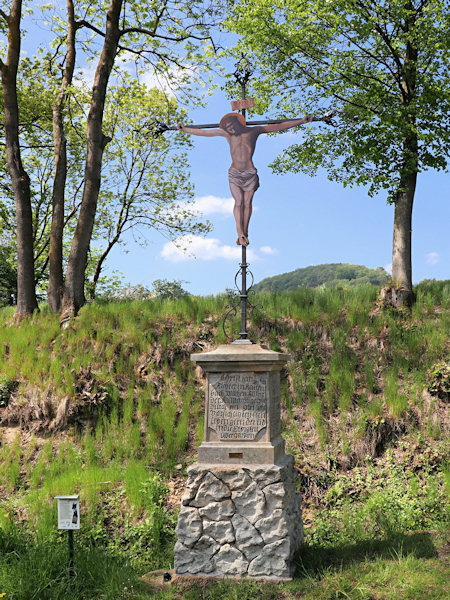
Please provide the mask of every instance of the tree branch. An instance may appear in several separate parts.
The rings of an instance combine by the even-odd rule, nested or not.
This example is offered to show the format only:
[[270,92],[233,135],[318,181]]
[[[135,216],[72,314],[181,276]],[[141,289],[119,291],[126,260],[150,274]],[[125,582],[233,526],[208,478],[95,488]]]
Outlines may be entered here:
[[[275,46],[279,52],[285,56],[289,60],[293,62],[298,67],[301,72],[303,72],[310,81],[316,84],[323,89],[327,89],[325,82],[314,77],[307,71],[304,66],[300,64],[298,60],[294,59],[292,55],[285,52],[280,47],[275,44]],[[359,108],[373,112],[375,115],[379,115],[379,111],[371,107],[357,103],[346,98],[335,92],[331,92],[333,96],[337,99],[341,101]],[[353,84],[350,78],[346,78],[346,80]]]

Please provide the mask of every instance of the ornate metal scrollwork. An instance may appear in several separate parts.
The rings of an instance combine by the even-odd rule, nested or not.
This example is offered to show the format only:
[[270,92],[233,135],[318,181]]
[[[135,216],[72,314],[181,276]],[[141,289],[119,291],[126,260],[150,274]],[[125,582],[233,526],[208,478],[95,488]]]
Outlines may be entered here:
[[239,59],[235,64],[236,69],[233,75],[238,83],[242,86],[245,87],[251,76],[253,72],[252,64],[244,53],[241,53],[241,57]]
[[[249,300],[249,296],[255,295],[253,273],[248,269],[249,265],[246,260],[246,248],[242,247],[242,261],[236,274],[234,280],[236,290],[232,290],[232,296],[230,293],[230,300],[226,307],[227,311],[222,322],[222,327],[224,334],[228,341],[234,340],[235,343],[252,343],[248,338],[247,321],[247,317],[251,316],[259,315],[262,319],[264,323],[261,307],[253,303]],[[241,328],[228,331],[228,322],[237,316],[240,304],[241,310]],[[238,280],[240,275],[243,287],[239,288]],[[247,277],[251,278],[250,286],[247,289]],[[266,329],[263,323],[262,332]],[[238,335],[238,339],[233,339]]]

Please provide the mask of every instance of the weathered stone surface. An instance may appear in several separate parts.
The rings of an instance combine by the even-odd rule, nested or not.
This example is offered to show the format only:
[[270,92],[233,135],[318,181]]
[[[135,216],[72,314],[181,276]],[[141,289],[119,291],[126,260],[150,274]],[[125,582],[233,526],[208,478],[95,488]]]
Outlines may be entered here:
[[202,518],[204,518],[215,521],[225,520],[230,518],[235,512],[235,508],[234,503],[230,500],[225,500],[221,502],[211,502],[206,506],[199,509],[199,513]]
[[202,535],[198,541],[195,545],[195,550],[199,552],[204,556],[211,559],[214,554],[219,550],[220,544],[215,540],[211,537],[207,535]]
[[249,576],[260,577],[271,575],[277,577],[291,577],[293,568],[290,561],[291,557],[291,544],[288,538],[264,546],[260,554],[249,564],[248,573]]
[[300,502],[300,497],[295,491],[296,472],[291,459],[285,459],[281,465],[234,467],[200,465],[189,471],[190,506],[182,506],[177,527],[178,542],[175,547],[175,571],[181,574],[221,576],[278,577],[291,577],[293,568],[293,555],[303,538]]
[[281,481],[281,469],[275,465],[268,468],[267,467],[251,468],[245,468],[245,472],[247,473],[251,480],[255,482],[261,489],[270,484],[276,483]]
[[190,547],[198,541],[203,532],[202,520],[197,509],[185,506],[182,506],[178,518],[176,530],[177,539],[185,546]]
[[176,573],[181,574],[190,573],[188,574],[211,573],[214,569],[214,565],[209,555],[185,546],[181,543],[178,540],[175,545],[175,557],[174,564]]
[[202,480],[195,497],[190,503],[191,506],[198,507],[205,507],[211,502],[218,502],[231,497],[229,488],[212,473],[208,472]]
[[230,469],[232,468],[226,469],[215,470],[215,474],[230,490],[237,491],[245,488],[253,482],[251,478],[244,469],[240,468]]
[[182,505],[189,505],[191,501],[195,498],[202,480],[207,475],[208,471],[198,466],[198,463],[189,467],[187,471],[188,475],[188,479],[186,488],[182,498]]
[[243,490],[232,491],[231,496],[236,508],[236,512],[237,512],[253,524],[259,519],[263,517],[265,505],[265,495],[255,483],[251,481],[249,485]]
[[245,518],[239,514],[235,514],[232,519],[232,523],[234,528],[236,539],[235,545],[245,556],[249,560],[251,560],[259,554],[264,544],[264,540],[256,528]]
[[235,535],[233,526],[231,521],[210,521],[206,519],[203,522],[203,530],[205,534],[211,537],[217,541],[221,544],[227,544],[235,542]]
[[224,544],[215,557],[215,569],[226,575],[243,576],[247,571],[249,563],[241,552],[237,549],[229,544]]
[[290,531],[285,513],[280,509],[275,509],[270,516],[259,520],[255,523],[255,527],[257,528],[266,544],[269,544],[284,538],[295,532]]
[[264,487],[262,491],[263,491],[265,497],[266,507],[266,514],[270,515],[274,510],[283,508],[284,503],[285,505],[287,491],[282,481],[277,483],[271,484]]

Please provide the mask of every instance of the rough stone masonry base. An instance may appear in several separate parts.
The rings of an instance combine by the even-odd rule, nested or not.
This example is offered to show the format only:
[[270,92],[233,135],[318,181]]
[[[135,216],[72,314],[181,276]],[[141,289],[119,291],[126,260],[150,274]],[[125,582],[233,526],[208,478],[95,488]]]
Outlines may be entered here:
[[178,540],[175,546],[175,572],[179,574],[216,577],[247,577],[289,578],[294,574],[293,556],[303,540],[303,532],[300,495],[294,491],[297,474],[292,456],[285,456],[278,464],[242,466],[196,464],[188,469],[188,479],[176,530]]

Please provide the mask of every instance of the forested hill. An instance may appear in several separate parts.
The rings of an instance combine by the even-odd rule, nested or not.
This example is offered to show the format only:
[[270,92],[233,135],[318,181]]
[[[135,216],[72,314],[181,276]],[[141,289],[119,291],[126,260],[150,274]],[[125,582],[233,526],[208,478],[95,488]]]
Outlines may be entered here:
[[267,278],[255,285],[255,290],[259,292],[266,291],[274,291],[291,290],[301,287],[307,287],[314,288],[323,285],[328,288],[340,285],[347,286],[352,286],[360,284],[369,283],[377,285],[383,285],[388,282],[389,277],[388,273],[381,267],[373,269],[360,265],[354,265],[342,263],[335,264],[326,264],[310,266],[287,273]]

